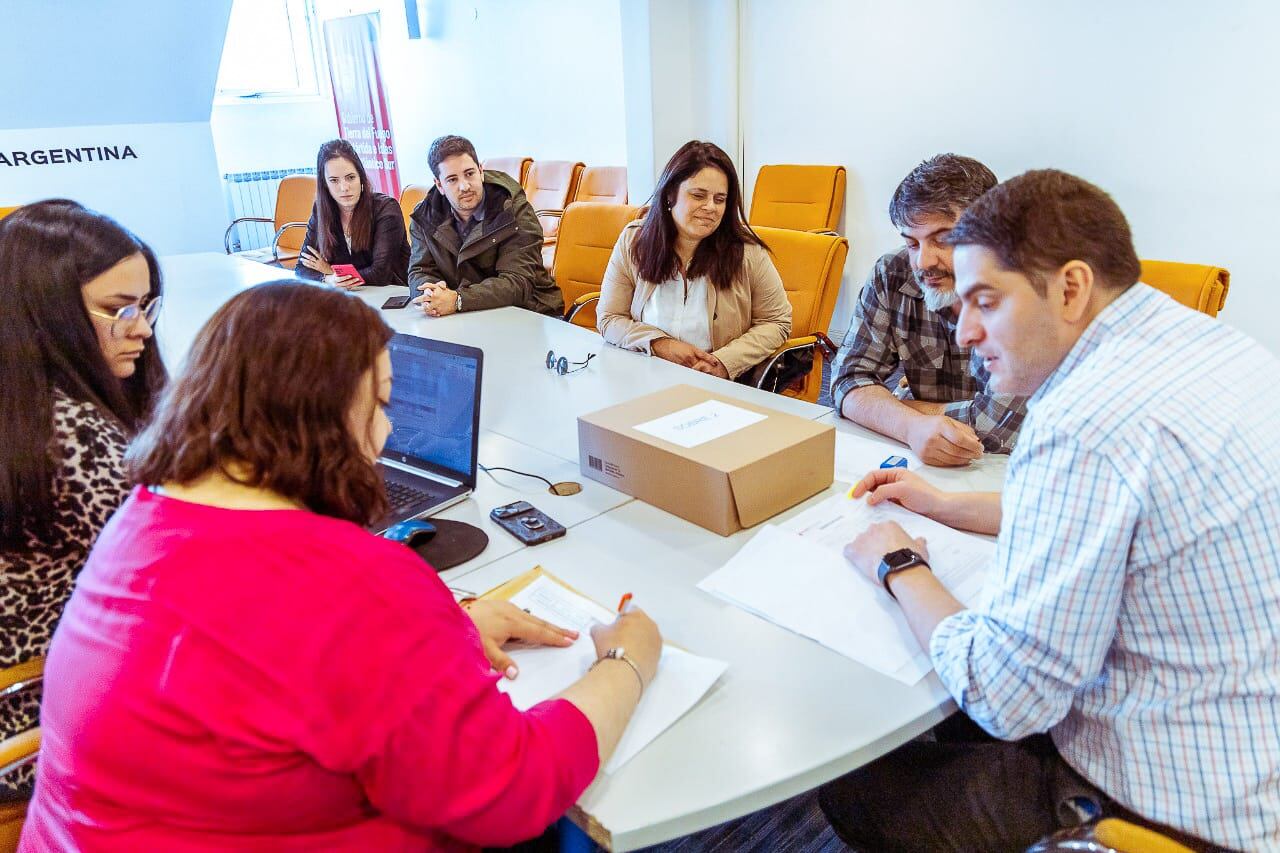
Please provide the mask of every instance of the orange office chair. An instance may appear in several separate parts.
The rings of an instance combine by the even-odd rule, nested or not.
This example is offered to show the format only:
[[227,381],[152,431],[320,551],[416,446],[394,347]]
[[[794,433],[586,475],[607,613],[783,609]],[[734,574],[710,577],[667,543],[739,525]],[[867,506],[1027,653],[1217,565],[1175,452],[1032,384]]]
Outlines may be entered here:
[[1230,275],[1228,270],[1215,266],[1151,260],[1141,260],[1141,281],[1167,294],[1180,303],[1213,317],[1222,309],[1229,289]]
[[12,206],[10,207],[0,207],[0,219],[2,219],[11,213],[19,209],[20,206]]
[[431,189],[430,185],[410,184],[402,188],[399,200],[399,204],[406,227],[406,233],[409,233],[411,217],[414,210],[425,198]]
[[798,165],[767,165],[761,167],[754,187],[748,219],[751,225],[806,231],[834,233],[844,204],[847,176],[844,166]]
[[482,164],[482,170],[492,170],[502,172],[513,178],[524,187],[526,178],[534,159],[530,157],[495,157],[484,160]]
[[[757,387],[816,403],[822,391],[822,368],[824,359],[834,358],[837,349],[827,336],[848,252],[848,240],[842,237],[781,228],[753,227],[771,251],[773,261],[783,282],[793,312],[791,337],[753,372],[752,378]],[[802,376],[798,370],[811,361],[811,366]]]
[[[40,728],[36,727],[0,741],[0,776],[6,775],[32,763],[37,759],[40,743]],[[0,697],[15,695],[32,689],[40,685],[43,677],[44,657],[38,657],[0,671]],[[0,853],[11,853],[16,850],[27,810],[27,801],[0,803]]]
[[582,162],[560,161],[535,161],[530,169],[525,184],[526,195],[537,213],[544,232],[544,264],[549,270],[553,263],[556,239],[561,216],[569,202],[574,199],[584,166]]
[[237,224],[245,221],[271,223],[276,230],[269,247],[235,253],[240,257],[262,263],[273,264],[290,270],[294,268],[304,240],[307,223],[311,215],[315,200],[316,180],[313,175],[299,174],[287,176],[281,179],[277,193],[274,218],[254,217],[241,217],[233,220],[224,234],[224,248],[227,254],[231,254],[231,236]]
[[1104,818],[1095,822],[1058,832],[1038,842],[1027,849],[1026,853],[1129,853],[1194,853],[1189,848],[1153,830],[1133,824],[1118,818]]
[[586,167],[582,172],[573,201],[580,202],[598,202],[623,205],[628,203],[627,171],[625,167]]
[[596,329],[595,301],[599,298],[603,279],[612,251],[625,226],[637,217],[642,208],[628,205],[596,202],[574,202],[563,211],[552,273],[562,292],[567,311],[564,319],[585,328]]

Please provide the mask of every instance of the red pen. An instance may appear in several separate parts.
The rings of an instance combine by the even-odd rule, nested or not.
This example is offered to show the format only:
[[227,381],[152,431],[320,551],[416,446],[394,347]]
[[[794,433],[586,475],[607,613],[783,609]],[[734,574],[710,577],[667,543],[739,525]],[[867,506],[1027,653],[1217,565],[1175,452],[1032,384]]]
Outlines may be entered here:
[[625,609],[632,599],[632,593],[628,592],[621,597],[617,609],[617,613],[623,613]]

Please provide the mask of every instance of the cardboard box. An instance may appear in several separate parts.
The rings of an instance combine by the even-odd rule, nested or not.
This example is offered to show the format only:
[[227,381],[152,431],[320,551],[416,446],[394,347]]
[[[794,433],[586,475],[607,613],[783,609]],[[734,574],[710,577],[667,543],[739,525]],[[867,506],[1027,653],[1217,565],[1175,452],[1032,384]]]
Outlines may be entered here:
[[679,385],[578,417],[580,470],[586,476],[651,504],[725,536],[755,525],[827,488],[833,482],[835,431],[833,427],[687,385]]

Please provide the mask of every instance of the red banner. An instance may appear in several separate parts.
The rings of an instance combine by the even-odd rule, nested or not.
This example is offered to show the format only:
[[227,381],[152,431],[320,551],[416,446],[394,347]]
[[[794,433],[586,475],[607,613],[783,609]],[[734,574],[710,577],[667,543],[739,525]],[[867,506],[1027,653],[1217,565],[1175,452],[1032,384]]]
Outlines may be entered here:
[[326,51],[340,137],[350,142],[362,160],[373,189],[398,199],[400,184],[390,119],[380,73],[377,13],[326,20],[323,25]]

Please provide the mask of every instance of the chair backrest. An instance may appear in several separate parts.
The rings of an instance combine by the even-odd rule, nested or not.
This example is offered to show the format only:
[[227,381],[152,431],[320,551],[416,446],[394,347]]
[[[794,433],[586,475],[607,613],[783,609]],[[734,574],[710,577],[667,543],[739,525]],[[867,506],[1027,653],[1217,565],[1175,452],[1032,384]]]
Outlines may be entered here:
[[1211,316],[1216,316],[1223,306],[1229,289],[1230,275],[1228,270],[1215,266],[1152,260],[1141,260],[1141,281],[1164,292],[1182,304]]
[[792,337],[800,337],[817,332],[828,333],[848,251],[848,240],[842,237],[771,227],[752,227],[771,250],[773,262],[782,280],[792,307]]
[[11,206],[9,207],[0,207],[0,219],[2,219],[11,213],[19,209],[21,206]]
[[625,167],[586,167],[582,172],[573,200],[580,202],[599,202],[617,204],[628,204],[627,171]]
[[[527,197],[535,210],[563,211],[574,197],[584,166],[581,162],[539,160],[531,166],[524,186]],[[557,216],[539,216],[545,236],[549,238],[556,237],[561,219]]]
[[502,172],[513,178],[524,187],[526,177],[533,162],[533,157],[494,157],[485,159],[482,164],[483,170],[493,170]]
[[407,233],[410,227],[410,218],[414,210],[430,191],[431,185],[409,184],[402,189],[399,202]]
[[[287,176],[281,179],[278,189],[274,215],[274,226],[277,230],[287,222],[299,222],[306,223],[310,218],[315,200],[316,180],[313,175],[298,174]],[[285,232],[278,244],[281,253],[297,254],[300,250],[305,236],[305,229],[295,228]]]
[[[595,202],[574,202],[564,211],[553,268],[553,276],[563,295],[567,307],[583,294],[599,291],[613,249],[625,226],[636,218],[642,208],[636,206]],[[587,306],[574,317],[574,324],[594,329],[596,325],[595,306]]]
[[[7,772],[30,763],[35,760],[39,750],[41,734],[40,728],[36,727],[12,736],[0,742],[0,767]],[[39,657],[15,665],[0,671],[0,694],[14,695],[33,689],[42,683],[45,658]],[[26,801],[0,802],[0,853],[9,853],[16,850],[27,809]]]
[[767,165],[760,168],[753,191],[749,219],[750,225],[792,229],[804,231],[834,231],[843,208],[847,176],[844,166],[802,165]]

